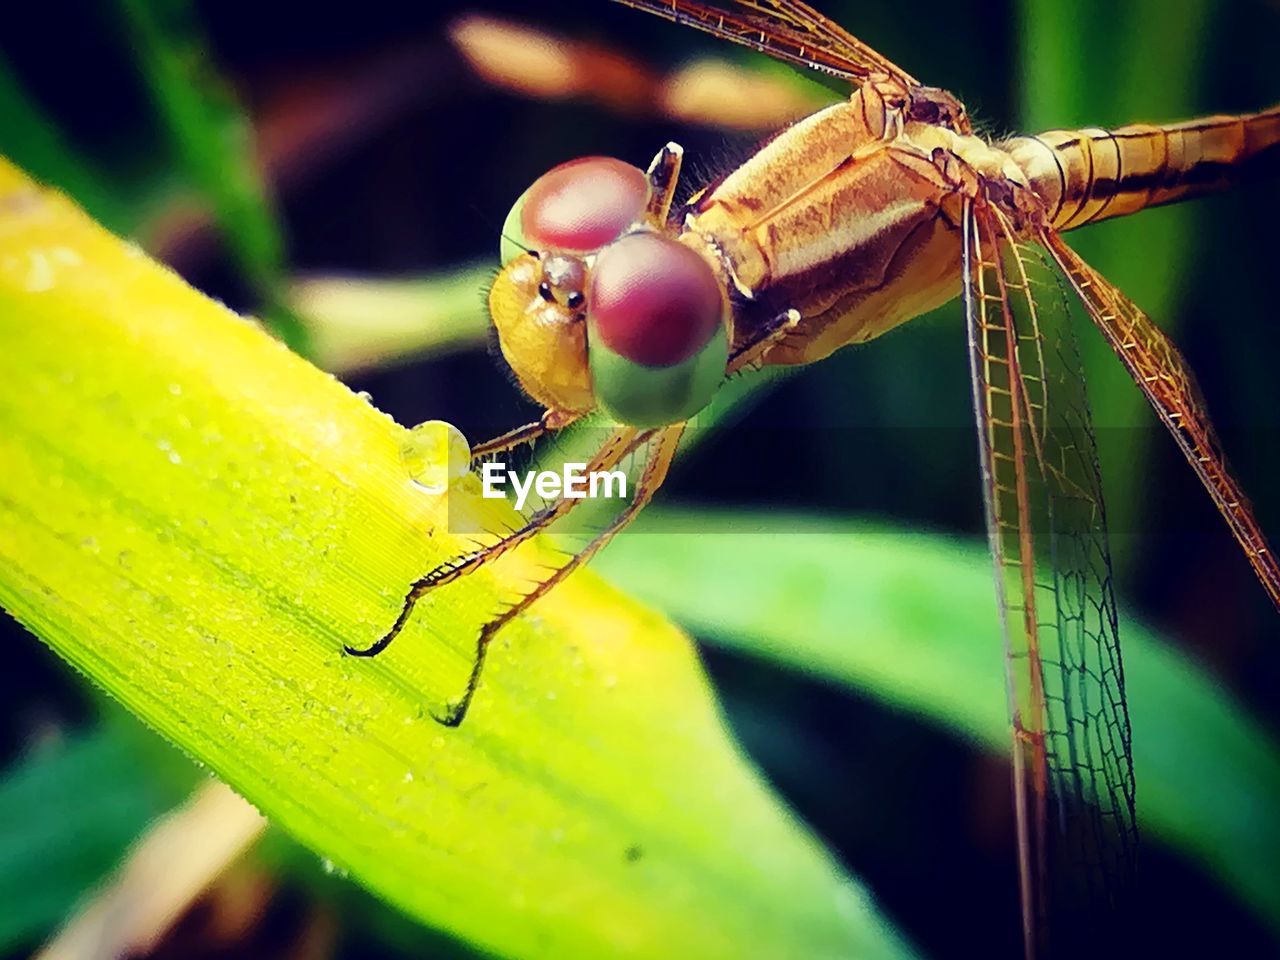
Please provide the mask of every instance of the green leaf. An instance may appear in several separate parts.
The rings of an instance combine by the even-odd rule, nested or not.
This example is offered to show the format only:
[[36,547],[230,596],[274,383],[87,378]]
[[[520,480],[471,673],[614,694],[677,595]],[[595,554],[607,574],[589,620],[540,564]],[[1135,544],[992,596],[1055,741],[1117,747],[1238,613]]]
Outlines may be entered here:
[[115,230],[128,229],[136,223],[126,204],[119,199],[119,184],[112,183],[68,144],[60,129],[28,94],[4,58],[0,56],[0,138],[0,151],[10,156],[44,180],[55,183],[76,198],[92,215]]
[[[1021,51],[1021,123],[1028,133],[1074,126],[1115,126],[1138,122],[1173,122],[1202,113],[1200,94],[1206,72],[1205,39],[1216,13],[1209,0],[1182,0],[1173,16],[1164,0],[1141,0],[1118,6],[1108,0],[1084,0],[1066,5],[1055,0],[1021,0],[1019,4]],[[1182,320],[1177,307],[1185,301],[1197,230],[1205,219],[1201,206],[1180,204],[1101,224],[1071,235],[1070,242],[1094,267],[1118,285],[1167,332],[1176,337]],[[1143,511],[1148,508],[1145,462],[1157,422],[1139,390],[1103,338],[1089,329],[1079,335],[1091,402],[1100,429],[1098,441],[1112,530],[1141,530]],[[1132,561],[1130,538],[1115,538],[1112,547],[1117,567],[1125,570]]]
[[302,277],[292,281],[290,299],[293,309],[306,320],[312,346],[310,358],[326,370],[339,372],[406,361],[461,349],[483,347],[491,324],[483,295],[493,276],[492,266],[478,263],[435,276],[406,279],[329,276]]
[[0,954],[10,954],[46,935],[87,891],[117,865],[125,849],[149,823],[179,801],[196,781],[190,765],[123,723],[115,722],[65,745],[43,749],[6,772],[0,782]]
[[230,88],[211,62],[195,11],[186,0],[119,0],[140,70],[191,178],[212,202],[216,219],[247,279],[263,299],[266,323],[289,345],[305,355],[309,348],[305,328],[286,300],[283,284],[284,243],[255,159],[252,127]]
[[[637,526],[663,534],[621,536],[594,566],[709,641],[848,686],[896,708],[914,712],[994,751],[1011,747],[990,558],[983,544],[812,516],[653,510]],[[1280,753],[1265,729],[1219,686],[1127,615],[1122,618],[1125,675],[1130,704],[1141,829],[1197,858],[1274,928],[1280,931],[1280,886],[1274,866],[1280,859]]]
[[601,957],[726,957],[903,956],[907,950],[816,839],[779,802],[731,743],[686,636],[590,575],[575,577],[498,637],[472,714],[454,731],[430,718],[461,690],[479,626],[545,567],[549,553],[537,542],[425,600],[397,644],[374,662],[345,657],[343,644],[367,644],[389,628],[408,584],[468,545],[454,532],[468,517],[494,530],[515,520],[504,504],[479,498],[474,479],[444,498],[413,485],[399,456],[409,434],[344,387],[94,224],[62,197],[40,190],[9,165],[0,164],[0,458],[7,470],[0,501],[0,603],[60,655],[255,804],[278,826],[404,912],[490,951],[509,956]]

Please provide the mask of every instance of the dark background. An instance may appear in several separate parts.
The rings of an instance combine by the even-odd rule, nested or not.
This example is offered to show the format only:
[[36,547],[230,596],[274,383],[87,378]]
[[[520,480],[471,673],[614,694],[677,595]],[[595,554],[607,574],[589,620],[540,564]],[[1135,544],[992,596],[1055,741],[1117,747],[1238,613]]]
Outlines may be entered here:
[[[612,45],[658,68],[698,53],[740,57],[724,45],[605,2],[337,4],[199,3],[213,57],[254,115],[289,116],[288,98],[355,70],[388,69],[379,122],[336,136],[333,150],[277,158],[274,191],[294,271],[419,275],[497,255],[497,230],[511,201],[545,168],[582,154],[606,152],[642,166],[668,138],[684,144],[694,174],[716,175],[751,148],[753,137],[623,115],[592,105],[534,101],[487,89],[466,72],[443,39],[443,25],[462,11],[507,16],[568,36]],[[1007,766],[924,724],[830,688],[725,653],[705,653],[735,729],[778,787],[875,893],[887,913],[930,956],[1017,956],[1019,947]],[[1179,119],[1199,113],[1246,111],[1280,100],[1280,6],[1267,2],[1072,4],[953,2],[831,3],[824,10],[923,80],[955,91],[987,131]],[[871,345],[846,351],[770,391],[737,428],[719,433],[681,463],[661,495],[666,502],[744,505],[885,518],[909,526],[979,537],[981,518],[960,313],[954,304]],[[1197,372],[1227,449],[1265,528],[1280,536],[1280,391],[1275,387],[1280,335],[1274,296],[1280,189],[1274,182],[1092,229],[1072,243],[1175,334]],[[1135,611],[1187,649],[1275,729],[1280,661],[1275,614],[1195,480],[1106,349],[1085,332],[1113,526],[1120,593]],[[119,205],[146,204],[162,193],[173,164],[112,4],[23,4],[4,13],[0,49],[27,90],[56,118],[73,144],[116,178]],[[475,440],[527,420],[533,411],[491,356],[476,351],[354,376],[350,382],[402,423],[447,418]],[[1259,922],[1191,865],[1150,843],[1144,854],[1145,949],[1186,956],[1195,950],[1275,952]],[[13,760],[42,731],[90,726],[100,709],[43,646],[6,621],[0,689],[0,757]],[[241,309],[255,309],[254,296],[216,241],[172,243],[169,258],[195,285]],[[343,941],[346,954],[395,951],[392,941],[355,922]],[[299,895],[285,888],[269,923],[294,923]],[[356,894],[326,894],[372,911]]]

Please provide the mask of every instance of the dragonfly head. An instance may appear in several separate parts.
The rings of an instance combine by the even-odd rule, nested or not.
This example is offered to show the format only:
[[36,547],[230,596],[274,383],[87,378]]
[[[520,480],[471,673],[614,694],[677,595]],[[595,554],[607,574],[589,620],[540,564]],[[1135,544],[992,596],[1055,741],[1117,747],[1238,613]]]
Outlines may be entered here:
[[691,248],[655,229],[646,216],[650,198],[649,178],[637,168],[611,158],[591,157],[558,166],[535,182],[515,204],[504,225],[502,251],[504,265],[491,290],[489,302],[503,354],[528,394],[550,408],[580,414],[599,407],[619,421],[638,427],[658,426],[690,418],[708,403],[725,375],[728,353],[728,311],[726,298],[710,264]]

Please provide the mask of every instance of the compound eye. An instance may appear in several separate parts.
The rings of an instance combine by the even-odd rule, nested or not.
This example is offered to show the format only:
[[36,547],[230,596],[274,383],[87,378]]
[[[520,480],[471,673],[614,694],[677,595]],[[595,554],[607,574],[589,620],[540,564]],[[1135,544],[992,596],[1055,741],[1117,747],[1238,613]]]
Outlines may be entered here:
[[504,265],[525,250],[590,253],[618,238],[641,218],[649,197],[648,179],[639,168],[609,157],[588,157],[561,164],[539,178],[514,205],[503,227],[502,255]]
[[655,233],[631,234],[601,250],[594,264],[588,296],[588,350],[596,399],[605,410],[622,422],[641,427],[656,426],[688,419],[708,403],[725,375],[728,353],[726,298],[709,264],[691,248]]

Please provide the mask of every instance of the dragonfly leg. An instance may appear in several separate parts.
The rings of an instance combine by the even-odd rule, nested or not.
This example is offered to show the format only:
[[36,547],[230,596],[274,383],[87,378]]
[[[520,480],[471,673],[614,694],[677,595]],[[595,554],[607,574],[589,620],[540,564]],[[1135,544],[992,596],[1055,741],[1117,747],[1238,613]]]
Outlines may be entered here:
[[[373,657],[384,651],[403,629],[418,601],[433,589],[454,581],[484,565],[531,538],[581,502],[581,498],[561,497],[530,517],[525,524],[494,543],[454,558],[441,564],[412,584],[403,601],[400,613],[388,632],[368,647],[343,646],[348,655],[359,657]],[[634,428],[619,428],[612,433],[586,468],[587,473],[611,470],[628,454],[650,438],[653,431],[641,433]]]
[[789,309],[778,315],[760,328],[750,340],[734,347],[730,355],[726,373],[729,376],[760,364],[768,350],[787,336],[799,323],[801,319],[800,313],[794,309]]
[[682,164],[683,148],[675,142],[668,142],[656,155],[648,168],[647,175],[650,186],[650,196],[645,213],[645,218],[653,228],[661,230],[666,227]]
[[639,444],[654,440],[631,502],[596,536],[581,550],[507,610],[483,626],[478,636],[472,669],[461,697],[449,704],[444,714],[432,716],[444,726],[455,727],[463,721],[477,690],[491,641],[500,630],[565,579],[601,549],[648,504],[665,479],[684,429],[684,423],[641,434]]
[[555,410],[547,410],[539,420],[514,429],[478,445],[471,450],[471,457],[473,461],[492,454],[507,451],[527,442],[533,442],[548,433],[557,431],[578,420],[578,415]]

